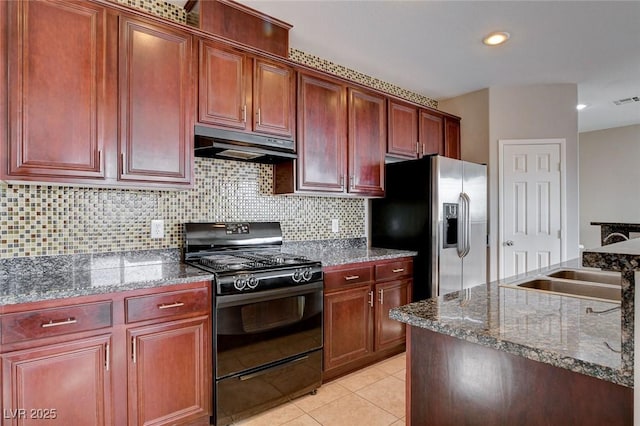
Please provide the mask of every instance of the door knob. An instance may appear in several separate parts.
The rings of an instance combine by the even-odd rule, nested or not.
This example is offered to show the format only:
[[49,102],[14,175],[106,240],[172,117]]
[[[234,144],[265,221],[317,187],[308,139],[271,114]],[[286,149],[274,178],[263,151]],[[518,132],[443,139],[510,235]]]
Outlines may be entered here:
[[507,240],[504,244],[504,245],[509,246],[513,246],[514,244],[515,243],[511,240]]

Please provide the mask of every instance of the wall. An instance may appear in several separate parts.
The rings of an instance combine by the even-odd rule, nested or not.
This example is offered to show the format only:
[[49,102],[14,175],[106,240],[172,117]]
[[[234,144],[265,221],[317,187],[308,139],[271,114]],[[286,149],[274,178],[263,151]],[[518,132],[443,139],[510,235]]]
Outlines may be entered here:
[[491,263],[490,278],[497,279],[498,261],[498,183],[498,141],[502,139],[537,139],[562,138],[566,140],[566,234],[567,259],[577,258],[579,254],[579,212],[577,207],[579,203],[577,123],[577,84],[549,84],[512,87],[493,87],[489,89],[489,205],[490,219],[489,224]]
[[493,87],[439,102],[440,109],[462,117],[461,136],[461,157],[465,160],[488,164],[489,186],[489,279],[497,279],[498,263],[498,140],[503,139],[533,139],[562,138],[566,139],[567,168],[566,172],[567,194],[567,259],[578,257],[579,234],[578,217],[578,209],[572,206],[578,206],[578,158],[577,135],[577,84],[550,84],[512,87]]
[[587,248],[600,247],[600,227],[590,225],[591,221],[640,223],[640,199],[638,187],[640,180],[640,125],[622,127],[582,133],[579,133],[580,200],[580,243]]

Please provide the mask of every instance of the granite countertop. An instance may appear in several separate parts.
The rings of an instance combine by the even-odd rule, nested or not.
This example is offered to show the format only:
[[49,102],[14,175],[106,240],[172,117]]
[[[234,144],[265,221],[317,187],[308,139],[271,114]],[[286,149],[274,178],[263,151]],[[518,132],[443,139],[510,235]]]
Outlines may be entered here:
[[283,245],[282,251],[306,257],[310,259],[320,261],[324,267],[342,265],[347,264],[416,256],[418,252],[412,251],[370,247],[366,247],[366,239],[353,239],[349,240],[328,240],[297,242],[288,242]]
[[[212,274],[182,263],[180,249],[137,251],[114,253],[0,259],[0,308],[7,305],[100,294],[177,284],[214,279]],[[330,266],[351,263],[415,256],[416,252],[367,247],[365,238],[290,242],[283,244],[282,251],[297,254],[322,262],[323,266]]]
[[214,279],[211,274],[184,264],[180,262],[180,254],[178,250],[159,250],[155,251],[128,252],[87,255],[54,256],[5,260],[0,263],[0,307],[15,304],[100,294],[200,281]]
[[[543,275],[558,267],[582,269],[580,261],[576,259],[546,269],[500,281],[493,282],[461,291],[395,308],[390,311],[390,317],[413,326],[420,327],[537,361],[546,363],[629,387],[633,387],[633,373],[621,359],[621,315],[620,304],[525,290],[502,286],[516,283],[528,277]],[[607,313],[587,313],[587,308]]]

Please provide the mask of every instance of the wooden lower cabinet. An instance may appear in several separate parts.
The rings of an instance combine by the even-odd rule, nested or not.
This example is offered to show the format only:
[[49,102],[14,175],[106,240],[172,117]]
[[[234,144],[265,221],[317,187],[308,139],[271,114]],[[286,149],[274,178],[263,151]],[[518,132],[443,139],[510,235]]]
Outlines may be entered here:
[[379,351],[400,345],[404,345],[406,334],[406,328],[405,324],[389,318],[389,310],[393,308],[411,303],[411,288],[412,280],[397,280],[376,284],[375,287],[375,296],[377,300],[375,302],[375,351]]
[[325,273],[324,317],[324,363],[323,380],[327,381],[362,367],[403,351],[405,346],[405,325],[388,318],[388,312],[392,308],[411,302],[412,271],[412,258],[405,258],[400,260],[352,264],[326,268]]
[[109,294],[4,306],[0,321],[0,381],[2,414],[0,425],[9,426],[40,424],[63,425],[208,425],[212,411],[212,382],[211,295],[209,281],[198,282]]
[[369,284],[351,289],[326,294],[324,298],[325,331],[324,352],[324,369],[328,370],[362,358],[371,353],[373,349],[373,340],[371,332],[371,322],[372,314],[370,304],[371,293]]
[[111,334],[98,336],[59,344],[38,346],[1,355],[2,364],[3,402],[2,425],[23,425],[40,424],[63,425],[112,425],[111,414],[112,405],[110,352],[111,344]]
[[174,321],[131,329],[128,333],[132,352],[129,364],[129,425],[165,425],[187,422],[209,415],[211,403],[211,395],[209,375],[211,370],[207,347],[209,336],[209,315],[196,318]]

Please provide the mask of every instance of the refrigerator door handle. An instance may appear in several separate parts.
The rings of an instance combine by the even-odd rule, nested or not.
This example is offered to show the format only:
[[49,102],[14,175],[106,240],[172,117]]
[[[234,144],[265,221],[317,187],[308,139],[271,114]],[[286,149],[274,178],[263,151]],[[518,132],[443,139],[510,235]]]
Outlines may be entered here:
[[463,258],[470,252],[470,234],[471,230],[470,217],[470,197],[464,192],[459,195],[459,211],[460,211],[458,223],[458,243],[457,248],[459,258]]
[[460,193],[458,200],[457,234],[457,244],[456,248],[459,259],[464,257],[464,251],[466,247],[465,242],[465,234],[464,236],[466,230],[465,219],[466,216],[464,212],[465,206],[465,201],[463,197],[464,193]]

